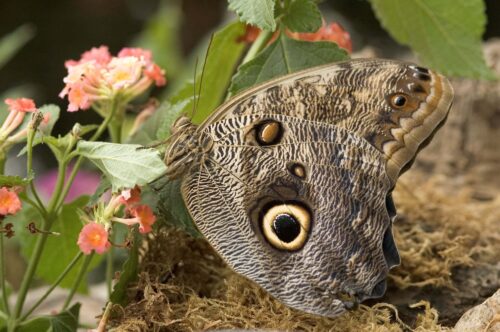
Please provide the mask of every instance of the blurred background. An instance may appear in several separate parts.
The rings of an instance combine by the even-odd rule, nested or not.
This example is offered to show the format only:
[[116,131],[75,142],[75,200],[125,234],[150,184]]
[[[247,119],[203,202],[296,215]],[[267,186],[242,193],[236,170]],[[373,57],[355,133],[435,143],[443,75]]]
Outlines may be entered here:
[[[53,103],[60,105],[62,110],[67,109],[66,101],[57,97],[63,86],[62,80],[66,73],[64,62],[69,59],[77,59],[82,52],[95,46],[108,45],[113,54],[125,46],[136,45],[151,48],[156,62],[166,69],[170,90],[178,80],[192,77],[194,69],[191,62],[186,61],[200,41],[225,20],[233,18],[227,10],[226,0],[92,0],[56,0],[48,1],[30,0],[0,1],[0,38],[22,27],[17,38],[24,38],[28,41],[11,59],[0,68],[0,98],[10,89],[21,88],[14,92],[33,97],[38,105]],[[386,57],[394,57],[394,52],[405,50],[390,39],[374,17],[369,3],[365,0],[329,0],[321,2],[321,8],[326,20],[340,22],[352,36],[355,52],[368,44],[379,49]],[[55,134],[63,133],[70,129],[75,122],[87,123],[100,121],[94,112],[80,112],[74,113],[63,112],[60,121],[56,124]],[[488,17],[488,24],[484,39],[500,35],[500,0],[486,0]],[[47,160],[41,167],[52,167],[51,161]]]

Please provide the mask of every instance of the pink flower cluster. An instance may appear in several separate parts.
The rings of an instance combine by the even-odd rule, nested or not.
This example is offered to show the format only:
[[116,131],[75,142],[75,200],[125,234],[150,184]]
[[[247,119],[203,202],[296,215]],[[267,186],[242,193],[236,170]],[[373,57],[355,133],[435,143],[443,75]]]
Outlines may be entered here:
[[[140,189],[136,186],[135,188],[121,191],[121,194],[113,196],[107,206],[103,211],[103,215],[95,216],[96,220],[86,224],[81,231],[77,243],[84,254],[90,254],[93,249],[96,253],[103,254],[110,246],[108,239],[111,226],[111,222],[118,222],[130,226],[138,224],[140,233],[149,233],[152,229],[152,225],[156,222],[156,217],[151,209],[148,205],[140,204]],[[125,212],[128,218],[123,218],[115,217],[114,213],[118,212],[121,206],[125,206]]]
[[156,64],[152,60],[152,55],[150,51],[139,48],[123,48],[116,57],[111,55],[106,45],[83,53],[79,61],[69,60],[65,64],[69,74],[63,80],[66,85],[59,95],[62,99],[67,95],[69,102],[68,111],[72,112],[89,109],[95,102],[110,100],[119,96],[127,101],[141,94],[152,85],[161,86],[166,84],[165,72]]

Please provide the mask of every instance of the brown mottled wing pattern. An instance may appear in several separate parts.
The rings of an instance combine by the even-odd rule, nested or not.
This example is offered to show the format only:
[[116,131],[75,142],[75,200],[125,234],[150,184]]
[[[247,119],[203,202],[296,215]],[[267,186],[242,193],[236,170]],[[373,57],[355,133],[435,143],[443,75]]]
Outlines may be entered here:
[[[385,155],[387,160],[387,173],[394,183],[400,172],[414,157],[418,150],[446,118],[453,98],[453,90],[448,80],[439,74],[415,65],[396,61],[373,59],[359,59],[332,65],[324,66],[290,75],[267,83],[243,93],[224,105],[205,122],[205,126],[222,119],[226,119],[246,114],[258,114],[262,116],[273,113],[284,114],[313,121],[329,123],[346,129],[364,138]],[[388,102],[389,98],[398,92],[407,97],[407,105],[401,109],[394,110]]]
[[[418,149],[445,118],[451,103],[452,91],[446,79],[436,73],[404,63],[381,60],[353,60],[287,76],[245,92],[222,106],[196,130],[195,137],[206,146],[196,156],[183,178],[182,189],[185,201],[198,228],[232,268],[260,285],[271,294],[286,304],[298,309],[327,316],[336,316],[350,306],[349,299],[361,300],[382,295],[385,289],[385,279],[389,269],[400,261],[391,234],[392,203],[390,193],[400,172],[414,157]],[[311,220],[305,243],[298,250],[286,251],[272,246],[263,234],[263,214],[269,206],[281,205],[285,212],[295,204],[305,207]],[[259,144],[257,128],[268,122],[280,125],[279,137],[270,144]],[[290,165],[300,165],[300,173],[290,172]]]

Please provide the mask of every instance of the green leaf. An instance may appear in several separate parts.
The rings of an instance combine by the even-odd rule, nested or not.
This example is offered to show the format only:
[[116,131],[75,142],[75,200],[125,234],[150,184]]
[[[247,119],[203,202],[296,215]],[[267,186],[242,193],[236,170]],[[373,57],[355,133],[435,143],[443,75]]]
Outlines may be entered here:
[[[192,82],[188,82],[170,98],[171,105],[175,105],[175,110],[171,113],[176,115],[175,118],[181,113],[195,109],[194,115],[192,119],[193,123],[199,124],[217,107],[220,105],[224,98],[232,75],[243,52],[246,44],[237,42],[239,36],[244,35],[245,27],[241,22],[234,22],[214,34],[204,62],[203,73],[197,75],[196,80],[196,90]],[[174,120],[170,117],[170,124]],[[193,96],[198,93],[195,100]],[[189,99],[189,103],[184,102]]]
[[[88,196],[83,196],[68,204],[64,205],[60,214],[54,222],[51,231],[59,233],[61,235],[49,235],[47,239],[43,255],[42,255],[36,275],[44,280],[48,283],[53,283],[67,266],[79,252],[79,248],[77,244],[78,235],[82,227],[82,223],[79,217],[78,210],[84,207],[88,200]],[[26,204],[18,214],[7,218],[8,222],[13,222],[15,233],[21,244],[22,252],[23,256],[27,259],[32,256],[35,243],[37,238],[41,234],[32,234],[25,228],[29,223],[33,222],[40,228],[42,217],[38,211]],[[61,287],[70,288],[73,284],[81,267],[82,259],[68,274],[60,284]],[[101,256],[96,255],[92,261],[89,271],[98,265],[101,260]],[[86,282],[81,282],[79,289],[80,292],[85,292],[87,288]]]
[[87,204],[87,207],[92,207],[97,204],[100,198],[107,190],[111,189],[111,184],[109,180],[109,179],[102,175],[98,186],[94,194],[90,196],[90,198]]
[[157,209],[162,220],[167,223],[180,228],[186,231],[190,234],[196,237],[201,236],[201,234],[196,227],[186,207],[182,197],[180,188],[181,182],[180,180],[176,180],[172,181],[165,178],[152,184],[153,189],[159,193],[159,197],[157,207]]
[[42,331],[46,331],[49,329],[51,325],[50,321],[50,317],[46,316],[41,316],[43,317],[37,317],[27,321],[23,322],[16,330],[16,332],[29,332]]
[[33,38],[34,34],[34,30],[32,26],[28,25],[23,25],[18,28],[0,40],[0,68],[4,66],[27,42]]
[[[169,97],[169,103],[173,105],[188,99],[196,99],[198,98],[197,91],[196,92],[194,86],[194,82],[191,78],[183,83],[177,91]],[[199,73],[196,79],[198,81],[201,75]],[[188,104],[191,105],[193,104]]]
[[7,330],[7,318],[6,314],[0,313],[0,332],[6,332]]
[[51,324],[52,332],[76,332],[78,327],[79,313],[81,305],[80,303],[75,303],[72,307],[56,315],[51,317]]
[[134,238],[133,245],[129,252],[128,257],[122,267],[119,280],[114,287],[110,297],[111,302],[115,304],[125,305],[127,301],[127,288],[129,283],[137,279],[137,272],[139,260],[139,249],[141,240],[139,236],[138,237],[138,232],[134,232]]
[[127,141],[127,143],[134,144],[148,145],[157,140],[156,134],[159,129],[162,125],[166,118],[171,116],[171,111],[170,113],[171,105],[169,102],[163,102],[154,113],[154,114],[145,121],[141,126]]
[[7,187],[18,186],[24,186],[28,184],[30,184],[29,183],[33,177],[31,176],[26,178],[22,178],[18,176],[14,176],[2,175],[0,173],[0,187],[7,186]]
[[59,118],[60,114],[60,110],[59,106],[53,104],[49,104],[47,105],[43,105],[43,106],[39,108],[39,110],[44,116],[48,116],[49,118],[47,123],[45,124],[41,124],[39,128],[39,134],[48,135],[50,135],[55,124]]
[[290,5],[288,9],[287,13],[283,19],[283,22],[287,27],[290,31],[297,32],[316,32],[322,25],[322,16],[315,1],[313,0],[294,0]]
[[[169,98],[170,103],[165,104],[155,113],[159,113],[157,117],[148,120],[145,128],[157,127],[156,134],[156,140],[165,140],[170,134],[170,128],[174,120],[178,118],[180,114],[187,113],[194,110],[193,123],[200,123],[223,101],[233,72],[240,58],[245,47],[244,43],[238,43],[237,40],[244,32],[244,25],[235,21],[213,35],[206,59],[203,73],[197,75],[196,80],[196,90],[192,80],[187,82]],[[133,138],[134,143],[148,144],[153,138],[150,131],[146,129],[147,134],[137,132],[137,137]],[[162,121],[155,121],[160,118]],[[196,100],[196,110],[194,104]]]
[[232,81],[230,91],[233,95],[242,90],[275,77],[281,76],[311,67],[349,59],[347,52],[339,47],[334,42],[311,42],[301,41],[289,38],[285,34],[281,34],[277,40],[262,51],[252,60],[240,66]]
[[77,152],[91,161],[107,176],[111,183],[113,192],[115,192],[122,188],[131,188],[137,185],[141,186],[153,181],[166,172],[166,167],[159,155],[158,151],[133,144],[119,144],[100,142],[94,142],[80,141],[77,146]]
[[[79,136],[81,137],[97,129],[98,129],[99,126],[96,124],[89,124],[87,125],[80,125],[79,128]],[[78,122],[77,125],[79,125]]]
[[[54,154],[58,161],[62,157],[66,147],[69,142],[69,137],[67,134],[66,136],[57,138],[52,136],[40,137],[35,137],[33,143],[33,147],[37,145],[42,143],[47,144]],[[27,153],[27,144],[17,154],[18,157],[23,155]]]
[[223,101],[233,73],[245,47],[244,43],[238,42],[238,37],[241,37],[245,31],[245,26],[239,22],[233,22],[214,34],[209,49],[203,70],[205,72],[199,76],[196,83],[197,87],[196,91],[199,95],[196,101],[195,113],[192,119],[193,123],[199,124]]
[[[63,156],[65,151],[70,143],[72,133],[70,132],[63,136],[56,137],[52,136],[43,136],[41,135],[34,138],[33,146],[40,144],[47,144],[54,154],[58,160]],[[98,128],[98,125],[92,124],[80,126],[78,123],[76,123],[79,127],[79,138],[86,134]],[[18,156],[24,155],[27,151],[27,147],[25,146],[19,151]]]
[[275,0],[228,0],[229,4],[229,9],[235,11],[243,22],[256,26],[264,30],[275,31],[277,25],[275,20],[274,15]]
[[156,138],[159,140],[165,140],[170,136],[171,132],[171,127],[174,121],[178,118],[180,114],[185,113],[192,104],[193,98],[187,98],[175,104],[170,106],[169,110],[166,113],[159,127],[156,132]]
[[485,63],[482,51],[482,43],[481,38],[486,24],[485,5],[483,0],[409,0],[405,1],[395,0],[371,0],[372,7],[385,29],[400,43],[409,46],[427,66],[437,69],[448,75],[478,78],[494,79],[495,76]]
[[18,332],[40,332],[48,330],[52,332],[76,332],[78,327],[79,313],[81,305],[80,303],[77,303],[68,309],[59,313],[59,314],[51,316],[49,315],[41,316],[25,322],[21,324],[16,330]]

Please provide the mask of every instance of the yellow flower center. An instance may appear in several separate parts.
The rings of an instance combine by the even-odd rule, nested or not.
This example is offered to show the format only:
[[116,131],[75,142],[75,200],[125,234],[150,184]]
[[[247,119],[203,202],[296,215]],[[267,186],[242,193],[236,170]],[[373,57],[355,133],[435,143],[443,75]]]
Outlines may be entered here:
[[96,232],[92,234],[89,237],[90,242],[95,246],[99,246],[101,242],[102,236],[98,233]]

